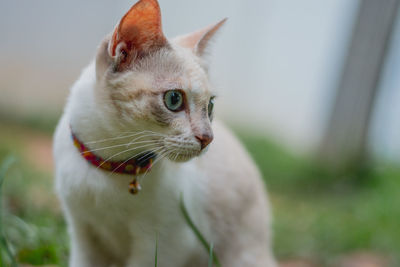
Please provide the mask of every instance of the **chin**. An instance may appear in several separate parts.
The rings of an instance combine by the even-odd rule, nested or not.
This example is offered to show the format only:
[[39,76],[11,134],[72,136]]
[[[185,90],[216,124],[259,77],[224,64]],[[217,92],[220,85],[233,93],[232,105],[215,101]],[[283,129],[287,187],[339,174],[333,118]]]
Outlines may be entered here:
[[173,153],[168,156],[168,159],[174,162],[176,162],[181,163],[189,161],[195,157],[199,156],[200,154],[200,152],[199,151],[195,151],[188,153],[187,151],[183,153]]

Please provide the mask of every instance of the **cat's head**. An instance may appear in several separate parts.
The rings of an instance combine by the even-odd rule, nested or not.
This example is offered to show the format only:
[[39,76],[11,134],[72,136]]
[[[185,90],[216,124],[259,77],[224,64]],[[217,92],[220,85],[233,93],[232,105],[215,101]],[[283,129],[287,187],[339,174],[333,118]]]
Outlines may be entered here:
[[106,120],[113,125],[115,132],[143,131],[144,136],[141,140],[154,140],[158,146],[154,149],[155,153],[161,153],[176,161],[184,161],[200,154],[214,138],[211,126],[215,93],[209,83],[206,64],[204,59],[209,41],[226,20],[190,34],[167,40],[162,31],[160,10],[157,0],[140,0],[121,19],[111,36],[105,39],[99,49],[96,59],[97,95],[97,103]]

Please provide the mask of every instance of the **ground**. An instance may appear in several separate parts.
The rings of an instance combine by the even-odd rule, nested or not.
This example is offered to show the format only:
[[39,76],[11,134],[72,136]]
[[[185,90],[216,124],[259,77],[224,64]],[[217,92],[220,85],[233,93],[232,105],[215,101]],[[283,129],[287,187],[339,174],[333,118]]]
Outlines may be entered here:
[[[400,230],[395,219],[400,217],[400,197],[397,193],[400,183],[400,170],[386,164],[373,165],[367,179],[362,183],[348,183],[348,177],[336,177],[325,173],[312,165],[309,160],[294,156],[262,137],[238,131],[239,135],[260,167],[267,183],[274,212],[274,249],[282,267],[312,267],[321,266],[344,267],[386,267],[395,266],[400,263],[397,253],[400,249]],[[0,164],[11,157],[16,160],[7,172],[2,190],[3,208],[1,228],[15,257],[23,266],[36,265],[66,266],[68,251],[68,239],[65,225],[57,199],[53,192],[53,171],[51,141],[51,130],[12,123],[0,122]],[[0,267],[9,261],[2,245]]]

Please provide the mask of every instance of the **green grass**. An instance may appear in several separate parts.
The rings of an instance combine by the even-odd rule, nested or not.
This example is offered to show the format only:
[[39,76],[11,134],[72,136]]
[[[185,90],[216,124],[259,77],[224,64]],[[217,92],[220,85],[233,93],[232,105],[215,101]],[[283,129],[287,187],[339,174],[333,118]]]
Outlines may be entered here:
[[382,163],[370,164],[368,171],[368,176],[353,179],[347,177],[360,174],[350,174],[344,177],[326,171],[309,159],[300,158],[293,155],[262,137],[241,134],[241,138],[260,168],[268,186],[274,212],[275,249],[276,255],[280,258],[302,257],[316,259],[322,265],[328,265],[336,256],[354,251],[372,251],[385,255],[398,264],[400,263],[400,229],[398,221],[400,217],[400,168]]
[[[351,179],[327,172],[310,159],[300,157],[293,155],[281,147],[260,136],[239,132],[239,135],[260,168],[267,183],[274,214],[274,250],[279,259],[300,257],[314,259],[322,266],[327,266],[337,256],[355,251],[364,250],[376,252],[392,258],[395,263],[400,263],[399,255],[400,247],[400,228],[398,222],[400,215],[400,168],[382,163],[376,163],[369,165],[368,177],[363,182],[351,183]],[[38,265],[53,264],[66,267],[68,252],[68,240],[65,223],[53,192],[52,173],[38,168],[25,157],[26,146],[31,132],[49,136],[49,127],[31,129],[27,124],[22,126],[0,123],[0,165],[9,155],[13,155],[17,160],[6,173],[3,185],[2,228],[11,252],[19,262]],[[2,248],[2,260],[10,262],[10,258]],[[155,254],[155,263],[163,261]],[[207,253],[212,250],[209,243]]]
[[[2,205],[1,210],[4,233],[4,237],[8,242],[12,255],[17,259],[18,263],[24,263],[36,265],[55,264],[62,266],[66,266],[68,251],[68,246],[66,228],[58,203],[53,191],[52,173],[46,171],[40,170],[24,157],[25,141],[25,136],[33,131],[26,128],[0,124],[0,167],[11,154],[17,160],[12,165],[5,175],[2,190]],[[9,266],[10,260],[4,257],[7,262],[4,266]]]
[[52,134],[59,119],[61,113],[57,112],[51,114],[47,113],[47,114],[35,112],[30,114],[26,114],[22,115],[17,113],[11,113],[4,110],[0,109],[0,122],[3,126],[7,125],[13,127],[24,127],[28,129],[37,130],[42,132],[46,134]]
[[[0,257],[0,266],[5,266],[6,264],[11,266],[13,267],[17,266],[17,265],[15,257],[10,249],[5,233],[3,226],[3,218],[2,209],[0,208],[0,246],[1,250]],[[0,168],[0,207],[3,207],[2,206],[2,200],[1,202],[2,191],[1,191],[5,176],[7,172],[10,167],[14,162],[14,158],[10,156],[1,163]]]

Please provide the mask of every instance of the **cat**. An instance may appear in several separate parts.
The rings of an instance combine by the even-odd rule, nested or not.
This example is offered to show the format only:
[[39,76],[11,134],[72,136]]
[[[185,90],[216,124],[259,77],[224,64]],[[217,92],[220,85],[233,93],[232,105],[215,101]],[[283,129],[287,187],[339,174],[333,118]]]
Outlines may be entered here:
[[226,20],[189,34],[167,40],[162,31],[160,7],[157,0],[139,0],[121,19],[112,34],[106,37],[99,46],[95,59],[83,72],[72,88],[63,114],[56,129],[54,138],[55,186],[67,221],[71,244],[70,267],[128,266],[133,267],[154,266],[154,255],[157,242],[159,266],[186,267],[207,266],[209,255],[182,214],[181,203],[186,207],[190,217],[209,244],[213,244],[215,253],[222,265],[228,267],[258,266],[271,267],[276,266],[271,249],[270,214],[266,193],[259,172],[243,147],[228,129],[214,117],[213,111],[215,92],[208,79],[207,53],[210,41]]

